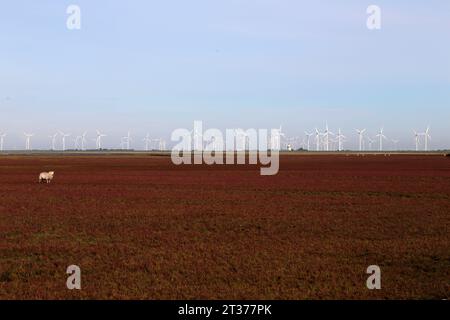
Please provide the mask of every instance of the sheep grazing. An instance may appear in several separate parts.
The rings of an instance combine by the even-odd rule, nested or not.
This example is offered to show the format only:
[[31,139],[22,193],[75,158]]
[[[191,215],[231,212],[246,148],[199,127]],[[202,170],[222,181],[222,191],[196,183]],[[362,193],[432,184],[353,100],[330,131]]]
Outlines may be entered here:
[[54,171],[49,171],[51,172],[44,172],[40,173],[39,178],[39,183],[43,182],[50,183],[53,178],[54,174]]

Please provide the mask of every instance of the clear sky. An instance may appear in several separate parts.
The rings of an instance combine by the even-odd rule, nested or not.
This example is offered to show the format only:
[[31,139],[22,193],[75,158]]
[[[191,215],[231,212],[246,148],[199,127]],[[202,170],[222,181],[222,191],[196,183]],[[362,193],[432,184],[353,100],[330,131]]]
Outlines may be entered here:
[[[39,0],[2,1],[0,10],[0,131],[7,131],[6,148],[24,148],[23,131],[34,131],[33,147],[49,147],[48,135],[58,129],[77,135],[87,129],[93,138],[96,127],[108,134],[104,141],[105,146],[118,146],[120,137],[129,129],[140,139],[137,147],[143,147],[141,140],[147,131],[151,136],[169,138],[171,132],[178,127],[191,128],[194,120],[203,120],[206,127],[229,128],[274,128],[282,124],[284,132],[289,136],[303,135],[304,130],[324,127],[326,120],[334,133],[339,126],[347,137],[346,147],[357,147],[355,128],[366,128],[372,137],[382,125],[388,138],[399,139],[402,148],[413,148],[413,129],[424,131],[427,125],[431,126],[432,148],[450,147],[450,0],[411,1],[365,0],[324,1],[276,0],[175,0],[161,1],[75,0],[71,1]],[[66,7],[75,3],[81,7],[81,30],[66,29]],[[381,30],[368,30],[366,9],[372,3],[382,9]]]

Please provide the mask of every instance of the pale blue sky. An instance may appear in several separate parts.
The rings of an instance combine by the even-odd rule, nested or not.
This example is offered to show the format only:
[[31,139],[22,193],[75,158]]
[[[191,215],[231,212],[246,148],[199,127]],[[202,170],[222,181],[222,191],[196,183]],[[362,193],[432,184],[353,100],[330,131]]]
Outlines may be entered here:
[[[179,127],[192,127],[193,119],[203,120],[206,127],[231,128],[273,128],[282,124],[287,135],[303,135],[304,130],[324,126],[326,119],[334,132],[340,126],[348,138],[347,148],[356,146],[357,140],[354,128],[366,127],[372,136],[381,124],[390,138],[400,139],[402,148],[413,147],[412,129],[423,131],[430,124],[433,148],[450,147],[450,4],[449,0],[415,1],[366,1],[356,0],[334,1],[256,0],[127,1],[101,0],[58,1],[52,0],[16,0],[2,3],[0,13],[0,131],[7,131],[6,148],[24,148],[23,130],[36,132],[32,147],[48,147],[48,133],[61,129],[76,135],[87,129],[92,134],[97,127],[109,134],[104,143],[110,147],[119,145],[118,137],[130,129],[136,135],[150,134],[168,139],[172,130]],[[382,8],[382,30],[371,31],[366,28],[366,7],[374,3]],[[81,30],[67,30],[66,25],[66,8],[71,3],[81,7]]]

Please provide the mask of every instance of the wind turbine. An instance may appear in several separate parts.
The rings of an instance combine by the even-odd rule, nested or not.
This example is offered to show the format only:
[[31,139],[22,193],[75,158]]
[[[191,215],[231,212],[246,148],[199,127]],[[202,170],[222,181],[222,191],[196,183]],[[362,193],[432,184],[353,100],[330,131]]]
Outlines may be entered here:
[[338,143],[338,151],[342,151],[342,143],[344,138],[345,140],[345,136],[341,133],[341,129],[339,127],[338,131],[338,135],[336,136]]
[[55,144],[56,138],[58,134],[59,133],[56,133],[52,135],[49,135],[49,138],[51,138],[51,150],[55,150]]
[[379,151],[382,151],[382,143],[383,139],[386,139],[387,141],[387,137],[383,134],[383,128],[380,128],[380,132],[375,136],[379,138]]
[[26,141],[25,148],[27,150],[31,150],[31,137],[35,136],[34,135],[34,133],[24,133],[25,137],[26,137]]
[[66,148],[65,147],[65,138],[69,136],[70,136],[70,134],[66,134],[61,131],[58,132],[61,134],[62,138],[62,149],[64,152]]
[[362,151],[363,149],[363,135],[366,130],[367,129],[355,129],[359,137],[359,151]]
[[306,139],[307,149],[309,152],[310,146],[310,138],[313,134],[314,133],[309,133],[306,131],[305,130]]
[[286,138],[285,134],[282,131],[282,126],[281,124],[278,132],[279,134],[278,140],[279,138],[279,151],[281,148],[281,142],[282,138]]
[[319,151],[320,149],[320,136],[322,135],[317,128],[315,128],[315,132],[316,146],[316,151]]
[[6,137],[6,133],[1,133],[0,136],[0,151],[3,151],[4,139]]
[[151,141],[149,134],[148,132],[147,134],[143,140],[145,143],[145,150],[148,151],[149,151],[149,144]]
[[126,149],[125,144],[126,146],[126,140],[125,142],[126,137],[121,137],[120,140],[120,148],[121,150],[125,150]]
[[166,147],[166,143],[164,139],[160,138],[159,141],[159,149],[160,151],[164,151]]
[[328,123],[326,123],[326,128],[323,134],[323,135],[325,139],[325,147],[326,151],[329,151],[329,135],[335,135],[330,131],[329,131],[328,127]]
[[85,146],[87,131],[86,131],[82,134],[81,139],[81,150],[85,150]]
[[425,142],[424,147],[425,151],[428,151],[428,139],[430,139],[431,141],[431,137],[429,133],[429,128],[430,130],[429,125],[424,133],[421,134],[424,136],[424,144]]
[[419,150],[420,134],[418,133],[414,130],[413,133],[414,131],[415,145],[415,150],[417,151]]
[[126,149],[129,150],[130,148],[130,141],[132,140],[130,131],[128,131],[127,134],[128,135],[122,138],[122,140],[123,138],[125,142],[124,142],[126,146]]
[[270,149],[273,150],[280,150],[281,148],[281,137],[285,137],[285,135],[286,134],[282,133],[282,127],[280,124],[280,127],[281,128],[272,130],[270,136]]
[[83,136],[79,135],[78,136],[77,135],[73,141],[74,141],[74,146],[77,151],[80,147],[79,141],[81,140],[82,142],[82,137]]
[[101,133],[97,128],[96,133],[97,131],[96,145],[98,150],[102,149],[101,148],[101,138],[106,136],[106,134]]

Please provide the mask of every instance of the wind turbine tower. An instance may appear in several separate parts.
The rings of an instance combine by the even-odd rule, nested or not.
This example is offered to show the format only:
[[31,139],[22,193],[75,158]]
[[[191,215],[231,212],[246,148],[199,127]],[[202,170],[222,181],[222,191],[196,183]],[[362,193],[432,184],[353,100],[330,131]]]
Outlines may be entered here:
[[51,149],[52,151],[55,150],[55,146],[56,138],[58,134],[59,133],[56,133],[52,135],[49,135],[49,138],[51,138]]
[[28,133],[30,134],[25,133],[24,134],[26,138],[25,149],[27,150],[31,150],[31,137],[35,136],[34,135],[34,133]]
[[366,130],[367,129],[360,129],[362,130],[356,129],[357,134],[358,132],[359,140],[359,151],[363,151],[363,135]]
[[80,150],[78,149],[81,148],[81,144],[80,142],[82,141],[82,137],[83,136],[79,135],[75,137],[74,142],[74,146],[76,150]]
[[66,134],[61,131],[60,132],[60,133],[62,137],[62,150],[64,151],[66,150],[65,139],[66,137],[70,136],[70,134]]
[[324,143],[325,141],[325,147],[326,151],[329,151],[329,137],[330,133],[332,136],[333,134],[330,130],[329,132],[328,123],[326,123],[326,128],[324,133],[323,134],[325,139]]
[[149,134],[148,132],[147,134],[143,140],[145,143],[145,150],[148,151],[149,151],[149,144],[151,141]]
[[308,133],[306,130],[305,132],[306,138],[306,142],[307,146],[306,147],[309,152],[310,146],[310,137],[314,134],[312,133]]
[[383,128],[380,128],[380,132],[375,136],[379,138],[379,151],[382,151],[383,148],[382,143],[383,139],[387,139],[387,138],[383,133]]
[[95,131],[97,132],[96,145],[97,149],[100,150],[101,148],[101,141],[102,137],[104,137],[107,135],[102,133],[98,130]]
[[87,133],[86,131],[82,134],[81,139],[81,150],[85,150],[86,137]]
[[430,137],[429,130],[430,130],[429,125],[426,130],[422,135],[424,135],[424,150],[427,151],[428,151],[428,139],[432,140],[431,139],[431,135]]
[[418,133],[414,130],[415,146],[415,150],[417,151],[419,150],[420,134]]
[[317,128],[315,128],[315,132],[316,146],[316,151],[319,151],[320,149],[320,136],[322,135]]
[[130,150],[130,141],[132,140],[130,131],[128,131],[127,134],[127,136],[123,137],[124,142],[126,146],[126,149],[129,150]]
[[0,151],[3,151],[4,141],[5,136],[6,138],[6,133],[1,133],[0,136]]
[[341,133],[341,129],[339,127],[338,131],[338,135],[336,137],[338,141],[338,151],[342,151],[342,143],[344,138],[345,140],[345,136]]

